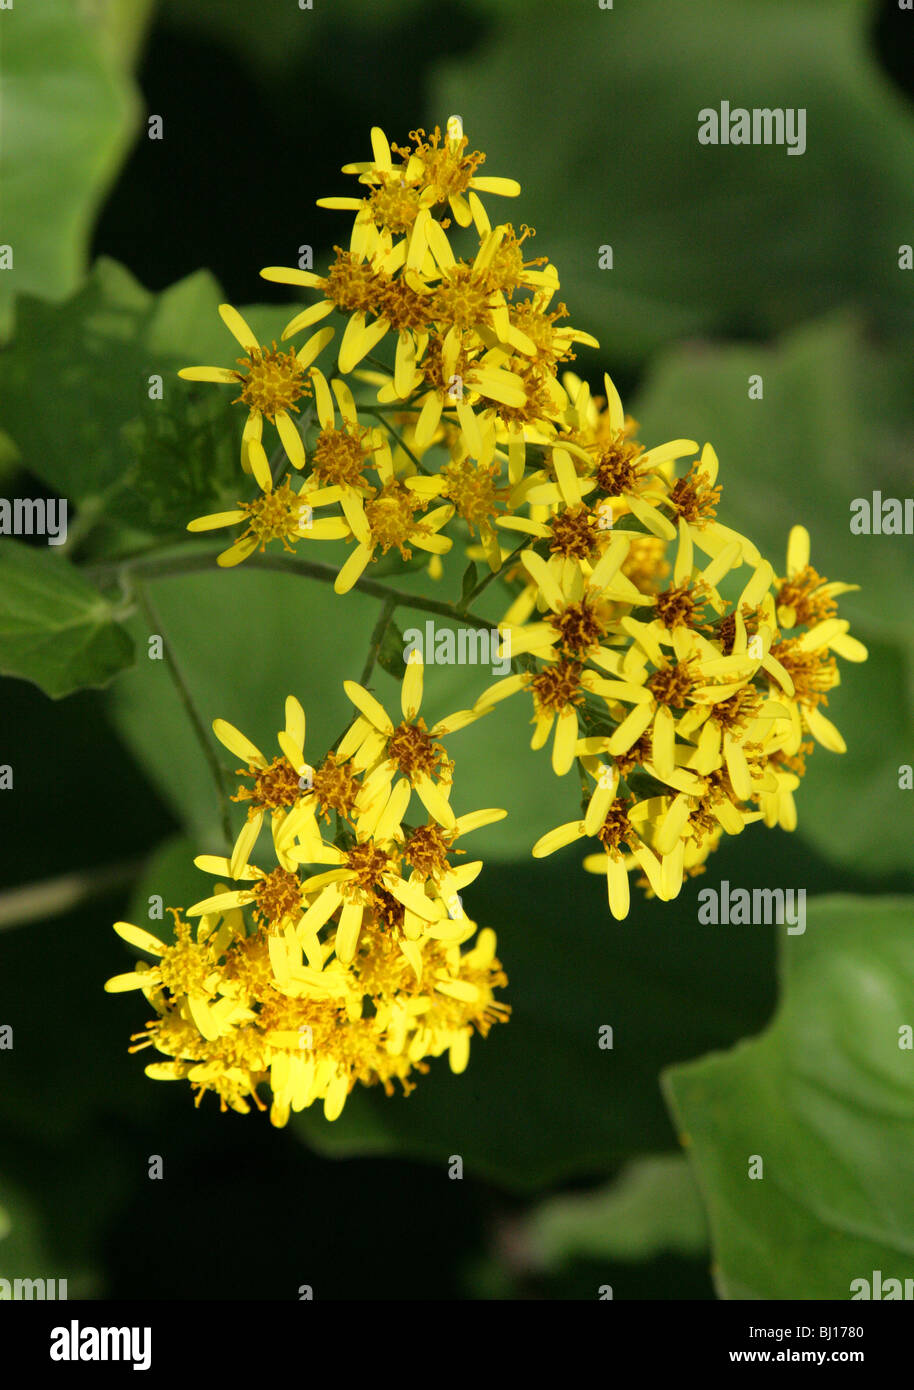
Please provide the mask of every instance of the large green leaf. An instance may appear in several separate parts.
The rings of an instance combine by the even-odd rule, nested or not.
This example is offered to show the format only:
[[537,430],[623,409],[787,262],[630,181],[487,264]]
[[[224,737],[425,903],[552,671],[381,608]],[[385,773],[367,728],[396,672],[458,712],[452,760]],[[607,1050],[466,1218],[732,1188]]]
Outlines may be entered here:
[[5,133],[0,155],[0,178],[4,191],[4,242],[13,248],[13,268],[0,275],[0,331],[9,326],[13,297],[29,293],[57,299],[73,290],[84,272],[93,217],[127,150],[139,114],[135,90],[124,69],[125,54],[134,49],[149,4],[142,0],[127,17],[124,5],[107,6],[104,23],[88,18],[83,7],[71,0],[42,0],[41,5],[17,4],[2,11],[3,64],[0,74]]
[[[800,833],[834,859],[873,873],[909,868],[914,795],[899,789],[898,767],[911,763],[914,748],[914,620],[907,597],[914,589],[914,550],[909,535],[851,535],[850,503],[879,489],[885,497],[909,494],[909,461],[914,443],[914,372],[910,360],[870,346],[855,322],[839,317],[802,328],[773,347],[682,347],[669,352],[655,367],[633,409],[647,440],[684,436],[713,443],[721,460],[721,519],[751,537],[782,575],[790,526],[802,522],[812,534],[811,563],[828,578],[861,584],[860,592],[842,596],[839,610],[872,653],[864,666],[839,661],[843,683],[829,698],[828,713],[845,733],[849,751],[841,757],[817,748],[797,797]],[[750,400],[748,380],[761,375],[764,398]]]
[[0,543],[0,672],[33,681],[55,699],[81,688],[103,686],[133,661],[133,645],[123,626],[116,619],[112,605],[60,555],[48,554],[37,548],[6,539]]
[[[914,1053],[901,1043],[914,1022],[911,1005],[914,988],[914,899],[832,897],[810,903],[806,933],[785,940],[783,959],[783,996],[777,1015],[765,1032],[730,1051],[671,1069],[664,1084],[684,1144],[692,1156],[710,1220],[717,1286],[724,1297],[780,1299],[814,1298],[849,1299],[854,1279],[911,1277],[914,1242]],[[762,1177],[748,1176],[755,1156],[763,1159]]]
[[[492,8],[503,20],[484,51],[448,63],[434,89],[429,120],[443,122],[450,112],[460,112],[472,147],[488,151],[485,171],[518,178],[524,190],[518,200],[489,199],[498,216],[534,223],[539,233],[533,251],[554,258],[573,320],[597,334],[612,366],[639,364],[650,350],[684,334],[701,331],[770,333],[844,301],[864,304],[904,330],[912,323],[911,273],[898,270],[898,249],[914,223],[914,120],[879,71],[868,33],[875,5],[863,0],[825,5],[819,0],[784,5],[770,0],[705,0],[700,7],[647,0],[603,10],[596,3],[512,5],[508,15],[500,2]],[[806,153],[790,156],[785,146],[705,146],[698,143],[699,112],[724,100],[745,108],[805,108],[808,117]],[[600,247],[613,249],[613,269],[599,269]]]

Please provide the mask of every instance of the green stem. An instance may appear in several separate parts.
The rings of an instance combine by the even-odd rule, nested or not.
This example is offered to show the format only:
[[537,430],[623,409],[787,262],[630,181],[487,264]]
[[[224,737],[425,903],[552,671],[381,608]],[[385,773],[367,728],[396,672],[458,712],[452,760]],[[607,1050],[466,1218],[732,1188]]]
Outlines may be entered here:
[[208,734],[162,628],[161,622],[143,584],[135,581],[135,591],[138,601],[152,632],[161,636],[165,661],[174,686],[209,767],[217,789],[223,830],[227,846],[230,853],[233,842],[228,800],[221,766],[214,751]]
[[397,605],[397,599],[389,596],[385,599],[377,622],[371,636],[369,650],[359,684],[366,687],[374,668],[387,629]]
[[497,578],[501,576],[503,572],[520,552],[525,549],[534,547],[537,537],[525,536],[507,555],[497,570],[489,572],[473,589],[467,597],[465,602],[467,607]]
[[[82,573],[98,576],[126,571],[140,579],[152,579],[204,570],[212,572],[216,549],[201,553],[142,558],[135,561],[103,562],[82,567]],[[392,598],[397,606],[440,615],[480,629],[495,630],[498,625],[469,612],[458,612],[453,604],[419,596],[397,589],[362,575],[356,582],[353,588],[383,599]],[[329,565],[292,556],[256,554],[245,561],[246,567],[300,574],[332,585],[339,572]]]

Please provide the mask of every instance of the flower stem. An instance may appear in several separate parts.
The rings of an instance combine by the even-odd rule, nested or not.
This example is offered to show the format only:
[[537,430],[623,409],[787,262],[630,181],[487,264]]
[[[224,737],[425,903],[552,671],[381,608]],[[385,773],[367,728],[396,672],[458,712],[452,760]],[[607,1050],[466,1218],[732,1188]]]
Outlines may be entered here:
[[507,555],[497,570],[489,572],[471,591],[467,596],[465,602],[467,607],[497,578],[502,575],[505,570],[520,551],[535,545],[535,537],[525,536]]
[[165,662],[175,688],[208,765],[217,789],[223,830],[227,846],[231,850],[233,843],[229,805],[222,770],[205,727],[163,630],[162,625],[145,587],[141,582],[134,581],[134,589],[137,599],[152,632],[161,635]]
[[[133,560],[107,561],[84,566],[82,570],[87,576],[96,577],[124,571],[139,579],[151,579],[205,570],[212,572],[216,549],[192,554],[164,555],[142,555]],[[495,630],[498,625],[467,611],[458,612],[453,604],[409,593],[361,575],[353,588],[383,599],[392,598],[397,606],[440,615],[480,629]],[[338,571],[329,565],[292,556],[254,554],[244,564],[248,568],[301,574],[333,585]]]
[[377,622],[371,636],[369,650],[359,684],[366,687],[370,678],[389,624],[397,605],[396,597],[390,596],[385,599]]

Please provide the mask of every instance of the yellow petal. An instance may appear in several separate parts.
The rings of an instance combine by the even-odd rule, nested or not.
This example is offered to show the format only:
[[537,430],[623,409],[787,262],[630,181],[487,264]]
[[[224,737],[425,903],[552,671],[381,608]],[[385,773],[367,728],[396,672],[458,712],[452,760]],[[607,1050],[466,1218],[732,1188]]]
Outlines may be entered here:
[[234,307],[228,304],[220,304],[219,313],[226,326],[246,352],[259,347],[259,340],[244,318]]
[[166,947],[164,943],[147,931],[127,922],[119,921],[114,924],[114,930],[119,936],[130,944],[148,953],[160,956],[165,953]]

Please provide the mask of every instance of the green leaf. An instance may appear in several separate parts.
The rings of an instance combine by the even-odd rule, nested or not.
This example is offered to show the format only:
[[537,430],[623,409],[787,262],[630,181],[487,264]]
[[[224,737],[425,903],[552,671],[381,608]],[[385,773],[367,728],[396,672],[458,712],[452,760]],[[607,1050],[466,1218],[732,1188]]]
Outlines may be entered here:
[[[914,750],[914,619],[905,597],[914,590],[914,551],[910,536],[850,534],[850,502],[880,489],[886,497],[909,494],[909,461],[914,438],[914,372],[908,355],[894,356],[867,344],[857,323],[842,316],[802,328],[772,347],[685,347],[671,351],[658,362],[633,410],[641,425],[641,437],[653,443],[679,436],[711,441],[721,459],[719,518],[755,540],[778,574],[784,574],[789,527],[800,522],[811,532],[811,564],[830,579],[858,583],[861,591],[840,597],[839,611],[870,650],[870,660],[862,665],[838,660],[842,684],[830,694],[827,712],[844,734],[849,752],[839,756],[817,747],[797,796],[800,834],[833,859],[871,873],[909,869],[914,796],[898,789],[898,768],[911,763]],[[763,377],[763,399],[749,399],[748,382],[753,374]]]
[[[434,86],[429,119],[443,124],[449,112],[460,112],[472,148],[487,151],[484,173],[514,177],[523,185],[520,199],[488,198],[493,219],[532,223],[539,232],[530,254],[548,254],[557,266],[573,322],[596,333],[611,367],[640,363],[649,352],[676,337],[701,332],[770,334],[845,301],[863,306],[907,334],[914,315],[897,251],[914,222],[914,119],[880,71],[870,35],[875,6],[866,0],[824,5],[818,0],[786,5],[768,0],[704,0],[700,8],[651,0],[603,11],[597,5],[513,4],[509,15],[497,0],[498,27],[487,49],[450,61]],[[808,109],[806,153],[790,156],[785,145],[709,146],[698,144],[699,112],[726,97],[733,107]],[[613,269],[598,266],[603,246],[612,247]]]
[[33,546],[5,540],[0,545],[0,672],[32,681],[55,699],[81,688],[105,686],[114,676],[133,662],[133,645],[125,629],[116,621],[111,604],[61,556],[52,556]]
[[[782,1003],[768,1029],[724,1055],[712,1055],[669,1071],[663,1080],[669,1103],[696,1170],[710,1221],[717,1286],[723,1297],[746,1299],[849,1299],[854,1279],[910,1277],[914,1252],[914,1052],[901,1046],[902,1031],[914,1024],[911,1006],[914,978],[914,899],[831,897],[810,903],[805,934],[787,939],[782,957]],[[763,1177],[748,1177],[753,1155],[763,1158]]]
[[3,102],[6,137],[0,150],[0,180],[4,189],[4,241],[13,248],[13,269],[0,274],[0,333],[10,327],[13,296],[33,293],[57,300],[72,291],[84,273],[94,215],[127,151],[139,115],[136,92],[124,69],[124,56],[136,43],[137,16],[145,15],[147,4],[137,5],[131,20],[101,25],[89,21],[74,0],[44,0],[41,5],[18,4],[3,12]]
[[378,652],[377,661],[379,666],[398,681],[402,681],[405,671],[404,651],[406,646],[402,631],[392,620],[387,626]]
[[[196,516],[230,507],[250,492],[239,466],[239,442],[245,411],[231,404],[237,393],[229,386],[192,383],[176,378],[180,367],[192,365],[234,366],[241,351],[218,317],[222,292],[209,271],[196,272],[157,296],[149,293],[117,262],[101,258],[84,287],[63,305],[51,305],[29,298],[21,303],[16,341],[0,360],[0,388],[5,404],[5,426],[18,444],[22,465],[84,510],[82,522],[105,525],[114,537],[184,535],[187,522]],[[278,337],[290,313],[285,306],[244,308],[253,329],[267,342]],[[54,411],[47,410],[48,381],[55,382]]]
[[478,581],[478,574],[477,567],[474,561],[470,561],[463,575],[461,583],[461,594],[458,608],[465,609],[469,602],[470,597]]
[[642,1260],[667,1251],[694,1255],[707,1247],[707,1223],[696,1183],[684,1155],[664,1154],[637,1159],[625,1168],[616,1181],[595,1191],[550,1197],[522,1221],[520,1233],[525,1249],[538,1266],[553,1269],[576,1258]]

